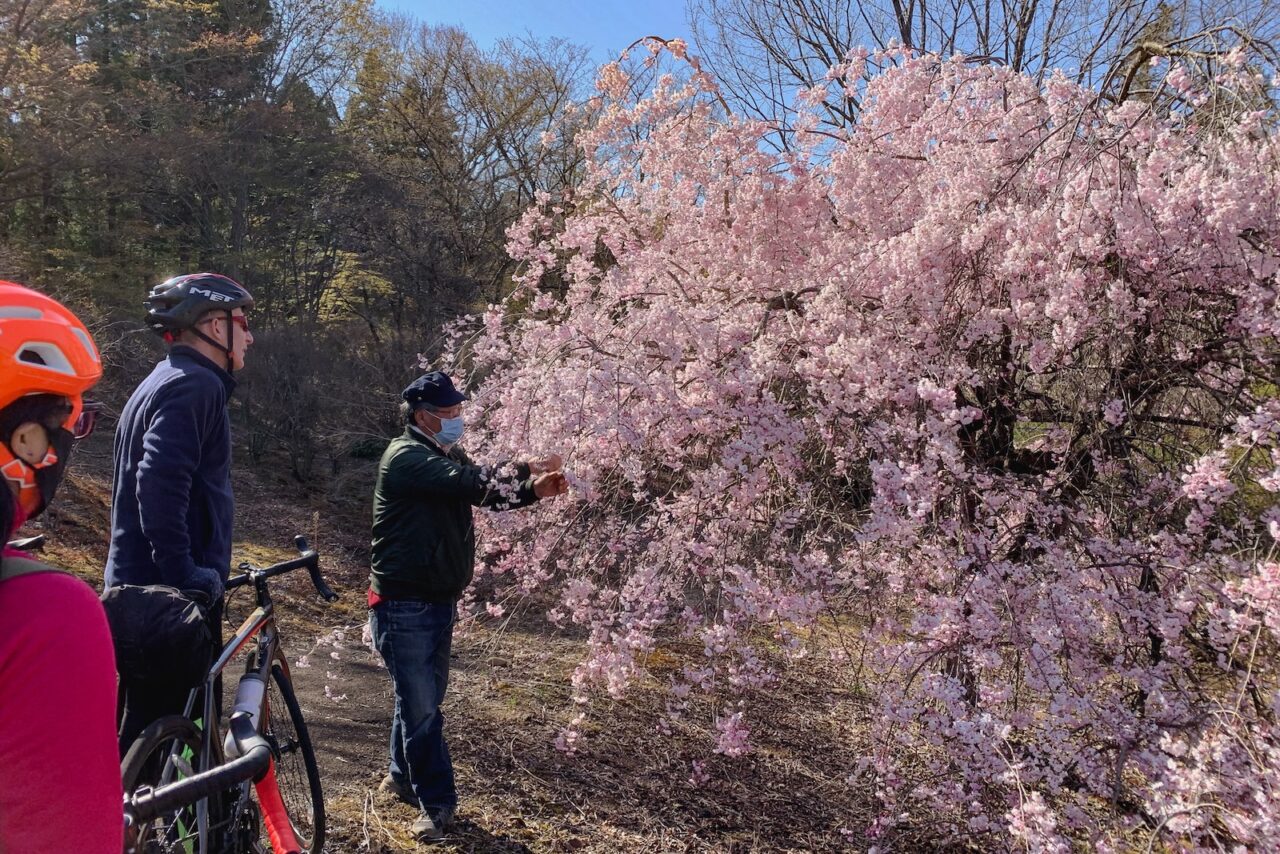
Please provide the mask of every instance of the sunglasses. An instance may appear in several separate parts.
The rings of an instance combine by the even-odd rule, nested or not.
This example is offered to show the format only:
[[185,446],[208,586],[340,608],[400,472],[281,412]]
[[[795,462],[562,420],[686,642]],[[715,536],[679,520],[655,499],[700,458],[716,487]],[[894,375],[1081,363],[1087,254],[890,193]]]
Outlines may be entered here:
[[[241,328],[246,334],[249,330],[249,326],[247,316],[243,315],[231,315],[231,319],[233,323]],[[200,325],[224,318],[221,316],[210,317],[200,322]]]
[[82,409],[71,430],[74,439],[81,440],[91,435],[95,428],[99,416],[103,408],[101,402],[85,399],[82,405]]

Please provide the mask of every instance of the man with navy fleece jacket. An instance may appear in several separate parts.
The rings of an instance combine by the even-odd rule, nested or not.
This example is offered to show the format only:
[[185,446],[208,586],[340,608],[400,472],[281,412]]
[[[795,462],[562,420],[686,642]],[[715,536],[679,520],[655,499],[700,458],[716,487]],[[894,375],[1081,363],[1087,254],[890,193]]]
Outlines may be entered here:
[[[221,275],[201,273],[173,278],[153,288],[147,302],[147,324],[163,336],[169,348],[167,356],[135,390],[123,410],[116,432],[112,511],[112,534],[105,574],[105,585],[166,585],[181,590],[204,607],[214,639],[221,637],[217,619],[230,566],[234,508],[230,476],[232,447],[228,403],[235,386],[233,372],[243,367],[246,351],[253,341],[244,312],[253,307],[253,297],[235,281]],[[143,683],[121,672],[120,744],[122,755],[146,725],[164,715],[182,712],[188,686],[151,678]]]
[[233,377],[195,348],[176,344],[132,395],[122,413],[116,433],[111,542],[106,571],[107,584],[166,584],[182,590],[203,592],[212,603],[220,597],[229,566],[233,520],[233,498],[230,481],[231,439],[227,403],[235,384]]

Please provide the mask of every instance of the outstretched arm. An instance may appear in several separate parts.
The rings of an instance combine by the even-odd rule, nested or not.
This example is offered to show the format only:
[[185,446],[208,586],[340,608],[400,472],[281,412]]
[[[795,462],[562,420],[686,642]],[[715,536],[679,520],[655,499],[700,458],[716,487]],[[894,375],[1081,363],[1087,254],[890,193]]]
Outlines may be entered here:
[[[393,463],[394,477],[388,486],[422,494],[460,498],[474,505],[500,510],[513,509],[529,505],[540,499],[561,494],[567,491],[567,482],[560,471],[550,471],[535,475],[532,464],[523,462],[484,466],[475,465],[465,454],[457,451],[454,457],[417,454],[407,454]],[[559,466],[559,455],[553,455],[555,462]]]
[[[565,494],[568,490],[568,482],[562,471],[563,459],[559,454],[551,453],[522,462],[504,463],[486,472],[491,484],[490,494],[481,501],[480,505],[498,509],[509,509],[526,505],[532,502]],[[526,489],[532,493],[532,499],[513,502],[510,498],[513,486],[518,486],[521,492]],[[514,468],[514,476],[503,477],[501,473],[509,471]]]

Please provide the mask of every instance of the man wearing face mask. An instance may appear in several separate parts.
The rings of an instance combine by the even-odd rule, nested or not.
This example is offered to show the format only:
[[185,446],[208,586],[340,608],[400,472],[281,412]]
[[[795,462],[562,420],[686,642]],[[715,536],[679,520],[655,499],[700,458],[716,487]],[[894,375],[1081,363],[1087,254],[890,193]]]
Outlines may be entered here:
[[[147,325],[165,341],[168,353],[131,395],[122,412],[115,437],[110,546],[105,572],[106,601],[115,636],[121,673],[120,749],[122,756],[146,725],[164,715],[182,713],[194,674],[154,671],[156,645],[218,646],[223,589],[230,569],[234,506],[231,479],[232,440],[228,404],[236,385],[233,373],[241,369],[253,340],[246,313],[254,307],[253,297],[238,282],[220,274],[198,273],[174,277],[152,288],[145,302]],[[169,602],[157,586],[173,587],[203,608],[209,636],[166,638],[161,630],[173,625],[158,604]]]
[[392,677],[395,700],[390,742],[390,768],[380,787],[422,811],[412,830],[420,840],[442,839],[457,806],[453,769],[443,731],[442,701],[447,687],[452,634],[457,601],[473,576],[475,552],[472,506],[511,510],[568,492],[559,454],[529,461],[477,467],[457,444],[465,431],[461,405],[468,399],[444,372],[434,371],[417,378],[402,394],[401,412],[407,425],[404,433],[392,441],[381,458],[374,495],[371,584],[368,597],[372,635]]

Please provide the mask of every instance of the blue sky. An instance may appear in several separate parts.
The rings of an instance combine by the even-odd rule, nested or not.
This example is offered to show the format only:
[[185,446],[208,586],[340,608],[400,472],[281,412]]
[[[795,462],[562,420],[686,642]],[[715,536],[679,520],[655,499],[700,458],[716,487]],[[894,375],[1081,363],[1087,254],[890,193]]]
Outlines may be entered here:
[[647,35],[691,39],[685,19],[685,0],[461,0],[376,0],[377,5],[385,10],[403,12],[425,23],[455,25],[470,33],[481,49],[489,49],[498,38],[531,34],[539,38],[560,37],[589,48],[597,61],[604,62],[615,58],[620,51],[638,38]]

